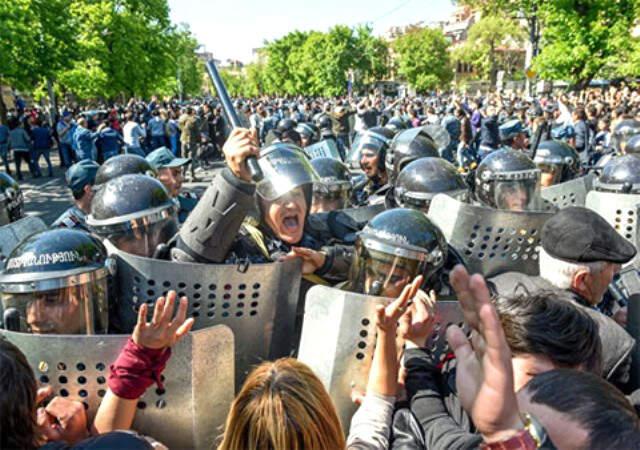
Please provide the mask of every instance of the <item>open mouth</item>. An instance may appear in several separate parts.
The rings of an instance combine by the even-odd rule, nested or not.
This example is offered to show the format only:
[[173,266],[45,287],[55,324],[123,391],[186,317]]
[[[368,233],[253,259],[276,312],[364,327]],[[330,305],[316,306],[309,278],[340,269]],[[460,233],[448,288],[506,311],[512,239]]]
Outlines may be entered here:
[[299,228],[299,220],[298,215],[289,215],[284,217],[283,222],[283,227],[285,232],[292,233],[296,232]]

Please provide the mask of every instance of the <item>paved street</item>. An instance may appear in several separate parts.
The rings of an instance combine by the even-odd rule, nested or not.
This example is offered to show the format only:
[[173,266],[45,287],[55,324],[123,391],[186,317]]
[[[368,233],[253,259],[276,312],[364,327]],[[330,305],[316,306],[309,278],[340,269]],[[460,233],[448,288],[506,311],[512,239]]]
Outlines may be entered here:
[[[52,162],[54,166],[54,177],[50,178],[46,176],[36,179],[32,179],[24,164],[23,169],[24,180],[20,183],[25,199],[25,204],[26,213],[31,216],[39,216],[49,226],[60,214],[72,204],[72,196],[64,181],[64,171],[59,168],[59,162],[56,151],[52,151]],[[185,183],[183,188],[201,192],[205,190],[209,182],[222,167],[221,163],[214,168],[206,171],[196,168],[196,174],[202,181],[195,183]],[[45,161],[41,160],[41,169],[43,175],[47,173]],[[12,175],[15,175],[14,167],[11,163]]]

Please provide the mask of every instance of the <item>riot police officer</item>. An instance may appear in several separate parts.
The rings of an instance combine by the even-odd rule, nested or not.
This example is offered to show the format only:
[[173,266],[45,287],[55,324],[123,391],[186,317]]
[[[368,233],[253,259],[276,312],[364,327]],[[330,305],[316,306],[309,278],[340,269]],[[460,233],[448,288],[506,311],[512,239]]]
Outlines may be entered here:
[[624,154],[627,142],[632,136],[640,134],[640,121],[633,119],[626,119],[619,122],[615,127],[612,133],[612,145],[619,153]]
[[396,134],[397,134],[402,131],[407,129],[407,125],[405,121],[401,118],[396,116],[393,116],[384,126],[387,128],[391,129]]
[[190,161],[190,159],[176,157],[167,147],[160,147],[149,154],[146,158],[149,163],[156,169],[158,176],[158,180],[163,183],[172,198],[176,199],[179,205],[178,218],[180,223],[183,223],[188,215],[195,207],[198,201],[198,197],[194,193],[181,191],[184,174],[184,168]]
[[522,152],[510,149],[501,149],[493,152],[486,156],[479,165],[475,175],[475,196],[477,201],[483,205],[491,208],[517,211],[538,210],[540,199],[539,195],[540,171],[532,160]]
[[319,180],[313,183],[313,198],[310,213],[314,213],[327,212],[347,208],[349,204],[352,188],[349,171],[345,164],[333,158],[316,158],[311,161],[311,165],[319,176]]
[[113,273],[113,261],[107,257],[106,249],[96,237],[78,230],[57,229],[37,233],[27,238],[16,247],[10,255],[0,277],[0,290],[5,328],[14,331],[42,334],[99,334],[108,332],[108,300],[107,277]]
[[157,174],[153,167],[144,157],[134,154],[121,154],[113,157],[104,162],[96,172],[94,186],[98,188],[110,180],[126,174],[142,174],[155,177]]
[[[181,229],[172,253],[173,260],[207,263],[271,262],[284,257],[300,257],[304,260],[303,273],[310,275],[344,277],[347,271],[348,263],[347,249],[325,246],[307,232],[306,223],[311,203],[313,183],[318,180],[318,176],[301,149],[295,145],[284,143],[276,143],[259,151],[247,129],[235,128],[224,147],[227,166],[215,179]],[[245,163],[247,157],[260,156],[258,161],[265,177],[255,185]],[[253,222],[247,217],[250,210],[255,207],[258,211],[258,220]]]
[[384,198],[378,191],[387,185],[388,181],[388,177],[385,165],[386,153],[394,133],[391,129],[380,127],[374,127],[358,135],[355,140],[349,154],[349,160],[352,166],[358,166],[364,173],[366,179],[362,185],[357,188],[355,194],[356,202],[361,205],[367,203],[371,197],[376,198]]
[[421,128],[413,128],[401,132],[394,137],[386,154],[385,161],[385,165],[389,183],[393,185],[397,176],[404,167],[411,162],[423,157],[436,157],[440,156],[437,146],[430,135]]
[[628,154],[612,159],[603,167],[602,172],[599,177],[594,183],[594,188],[596,191],[628,194],[640,194],[640,155],[632,154]]
[[529,144],[524,126],[517,118],[506,122],[498,127],[502,144],[507,147],[523,151],[528,150]]
[[134,174],[127,174],[108,181],[95,195],[91,203],[91,213],[86,220],[90,229],[102,239],[107,239],[120,250],[140,256],[151,257],[176,234],[178,228],[177,217],[177,205],[161,182],[146,175]]
[[358,235],[348,281],[344,288],[348,290],[365,294],[388,297],[397,297],[405,286],[417,276],[422,274],[425,278],[425,288],[434,288],[432,283],[442,268],[447,257],[447,243],[440,229],[421,212],[409,209],[398,208],[382,212],[372,219]]
[[96,176],[100,166],[95,162],[89,159],[85,159],[74,164],[67,170],[66,177],[67,184],[71,191],[74,201],[74,205],[68,209],[57,219],[52,223],[51,227],[54,228],[62,227],[71,229],[76,228],[88,232],[89,229],[86,223],[86,215],[90,213],[91,202],[94,193],[93,188]]
[[553,140],[540,142],[533,161],[541,172],[541,187],[547,187],[568,181],[577,177],[580,172],[580,158],[577,151],[564,142]]
[[432,199],[436,194],[443,193],[464,202],[468,201],[469,190],[467,184],[453,164],[441,158],[435,157],[427,157],[418,159],[408,164],[398,175],[393,191],[395,202],[399,207],[415,209],[427,213]]
[[310,123],[299,123],[295,128],[295,130],[299,135],[301,139],[301,144],[299,145],[303,148],[307,147],[317,142],[318,142],[319,132],[316,126]]
[[13,178],[5,173],[0,172],[0,203],[1,207],[0,212],[0,226],[19,220],[24,216],[24,197],[19,185]]

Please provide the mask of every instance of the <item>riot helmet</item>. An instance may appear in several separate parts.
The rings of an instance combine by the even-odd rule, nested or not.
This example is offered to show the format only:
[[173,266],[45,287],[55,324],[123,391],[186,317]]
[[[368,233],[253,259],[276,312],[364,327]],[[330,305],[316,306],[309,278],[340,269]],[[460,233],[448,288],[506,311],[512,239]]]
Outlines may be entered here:
[[137,174],[129,174],[110,180],[96,193],[91,203],[91,213],[87,218],[87,223],[93,232],[103,239],[108,239],[118,248],[126,252],[145,257],[151,257],[159,245],[167,242],[174,236],[178,229],[177,220],[178,203],[172,199],[164,186],[161,182],[148,176]]
[[555,140],[548,140],[540,143],[537,150],[533,161],[541,172],[541,186],[546,187],[568,181],[578,176],[580,171],[579,156],[576,150],[564,142]]
[[385,171],[384,163],[387,150],[394,134],[392,129],[381,127],[374,127],[357,134],[347,157],[348,166],[354,169],[359,168],[363,170],[368,178],[379,177],[380,173]]
[[540,171],[532,160],[523,153],[512,149],[501,149],[491,153],[482,160],[477,169],[475,176],[475,192],[477,200],[484,205],[492,208],[516,211],[535,210],[538,205],[539,195]]
[[258,195],[258,207],[261,219],[279,239],[290,244],[298,243],[303,234],[305,221],[311,206],[313,184],[318,181],[318,176],[302,149],[294,145],[285,143],[276,143],[261,150],[258,162],[265,177],[256,185],[256,191]]
[[620,153],[625,153],[626,144],[629,139],[634,136],[640,134],[640,121],[633,119],[625,119],[618,123],[615,127],[612,133],[612,146]]
[[143,157],[135,154],[122,154],[110,158],[101,165],[96,174],[94,188],[98,188],[102,185],[113,179],[126,174],[141,174],[156,177],[156,171],[152,165]]
[[83,231],[62,228],[36,233],[26,238],[12,251],[0,276],[0,294],[2,298],[3,320],[5,328],[14,331],[42,334],[102,334],[108,332],[108,296],[107,277],[115,272],[115,262],[107,256],[107,250],[97,238]]
[[628,154],[611,159],[603,168],[599,177],[594,183],[594,190],[602,192],[622,193],[629,194],[640,194],[640,155],[632,154]]
[[19,185],[13,178],[5,173],[0,172],[0,206],[0,226],[19,220],[24,216],[24,197]]
[[333,125],[331,117],[324,113],[321,113],[317,119],[317,126],[320,131],[322,136],[328,135],[332,135],[333,133],[332,131]]
[[640,154],[640,133],[629,138],[626,144],[624,152],[626,154]]
[[354,256],[349,275],[349,286],[352,291],[370,295],[390,297],[397,297],[405,286],[420,274],[429,279],[441,269],[447,256],[448,247],[445,239],[439,228],[423,213],[412,209],[397,208],[382,212],[373,218],[357,236]]
[[401,132],[395,136],[391,143],[386,155],[385,162],[386,170],[390,183],[394,183],[396,177],[405,166],[416,159],[427,157],[440,157],[437,146],[429,134],[423,128],[413,128]]
[[347,208],[352,189],[352,185],[348,168],[344,163],[333,158],[317,158],[310,161],[312,165],[319,177],[319,180],[313,184],[313,198],[311,208],[311,213],[324,212]]
[[308,123],[301,123],[296,126],[295,131],[300,135],[301,141],[301,145],[303,148],[313,144],[318,141],[319,132],[316,126],[312,124]]
[[408,128],[406,123],[402,118],[395,116],[394,116],[385,124],[385,128],[388,128],[392,130],[396,134]]
[[401,207],[415,209],[427,213],[432,199],[436,194],[443,193],[464,202],[468,200],[468,187],[464,180],[453,164],[441,158],[435,157],[418,158],[404,167],[398,176],[394,188],[394,198],[397,205]]

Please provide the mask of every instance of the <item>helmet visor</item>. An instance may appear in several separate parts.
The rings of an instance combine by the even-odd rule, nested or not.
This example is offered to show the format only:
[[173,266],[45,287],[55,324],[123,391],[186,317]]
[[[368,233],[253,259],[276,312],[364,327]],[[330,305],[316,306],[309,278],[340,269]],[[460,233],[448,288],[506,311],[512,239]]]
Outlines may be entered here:
[[5,328],[12,331],[40,334],[107,334],[108,322],[108,306],[107,277],[88,283],[45,291],[40,291],[25,293],[13,293],[3,292],[1,296],[4,322]]
[[310,162],[304,154],[294,146],[276,144],[267,150],[263,156],[258,160],[264,175],[264,179],[257,184],[257,193],[264,199],[270,201],[274,200],[290,192],[299,187],[312,184],[318,180],[318,176]]
[[538,187],[538,183],[537,179],[521,180],[497,181],[495,188],[495,204],[498,209],[517,211],[535,210],[536,200]]
[[368,150],[372,155],[377,154],[388,144],[388,140],[379,134],[363,132],[356,135],[350,150],[347,156],[347,165],[351,168],[360,168],[360,161],[364,150]]
[[546,163],[538,163],[537,166],[541,172],[541,183],[543,187],[547,187],[556,184],[560,183],[562,180],[562,167],[560,164]]
[[107,238],[119,249],[125,252],[144,257],[152,257],[154,253],[160,244],[166,243],[178,232],[178,226],[176,217],[172,215],[160,221],[154,223],[125,230],[108,235]]
[[392,255],[375,250],[369,249],[359,240],[356,246],[356,251],[349,275],[350,285],[352,290],[363,294],[395,298],[401,293],[403,288],[422,272],[422,263],[418,260],[396,255]]

